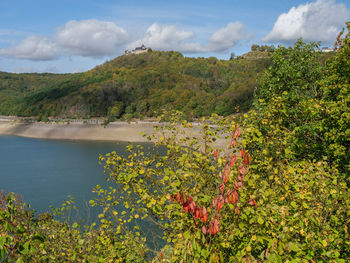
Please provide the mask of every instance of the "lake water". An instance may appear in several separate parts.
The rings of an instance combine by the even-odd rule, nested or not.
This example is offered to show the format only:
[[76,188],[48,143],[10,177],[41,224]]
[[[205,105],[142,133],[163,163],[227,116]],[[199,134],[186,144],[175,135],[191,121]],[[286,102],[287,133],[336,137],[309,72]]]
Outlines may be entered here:
[[[124,142],[101,142],[85,141],[51,140],[37,139],[9,136],[0,136],[0,188],[8,192],[14,192],[23,195],[24,202],[28,204],[39,213],[50,210],[49,206],[59,207],[69,194],[75,198],[76,203],[82,216],[86,217],[87,213],[91,213],[91,209],[87,207],[88,201],[97,197],[90,191],[98,184],[103,186],[107,185],[103,171],[103,166],[98,164],[100,154],[105,154],[112,151],[123,154],[124,150],[128,143]],[[150,148],[150,144],[146,144],[146,148]]]
[[[0,191],[2,188],[6,192],[14,192],[23,195],[24,202],[28,204],[38,213],[50,211],[50,204],[54,207],[61,207],[62,203],[69,195],[75,198],[76,205],[78,209],[71,214],[71,221],[77,221],[84,224],[90,224],[98,221],[97,215],[100,208],[97,207],[93,208],[89,207],[88,201],[97,197],[91,190],[97,185],[108,186],[103,171],[103,166],[98,164],[100,154],[105,154],[114,151],[121,155],[125,154],[125,147],[129,144],[125,142],[106,142],[86,141],[52,140],[37,139],[9,136],[0,136]],[[146,236],[148,245],[154,249],[161,247],[165,244],[159,237],[162,231],[155,225],[150,222],[143,221],[139,222],[141,229]],[[144,146],[145,152],[155,152],[151,143],[137,143]]]

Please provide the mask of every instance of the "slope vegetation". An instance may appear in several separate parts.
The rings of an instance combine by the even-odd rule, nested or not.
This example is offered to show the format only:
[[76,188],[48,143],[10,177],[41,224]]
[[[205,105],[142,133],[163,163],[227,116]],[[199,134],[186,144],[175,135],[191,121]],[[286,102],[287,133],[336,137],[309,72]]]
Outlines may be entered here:
[[110,116],[110,118],[156,116],[162,108],[169,108],[183,110],[188,117],[197,117],[214,113],[225,115],[235,112],[236,107],[245,110],[249,108],[256,83],[257,76],[271,64],[271,60],[268,56],[252,60],[250,59],[238,58],[230,60],[219,60],[213,57],[209,58],[187,58],[178,52],[164,52],[154,51],[142,54],[123,56],[118,57],[84,73],[72,74],[15,74],[0,72],[0,114],[5,115],[79,117]]

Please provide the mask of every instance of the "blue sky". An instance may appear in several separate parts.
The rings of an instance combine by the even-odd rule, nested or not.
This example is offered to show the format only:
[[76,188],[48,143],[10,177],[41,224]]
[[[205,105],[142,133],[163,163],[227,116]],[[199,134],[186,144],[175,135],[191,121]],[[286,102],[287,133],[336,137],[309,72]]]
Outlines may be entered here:
[[292,45],[300,36],[307,41],[322,41],[323,46],[331,46],[337,34],[350,18],[350,0],[314,0],[308,1],[292,0],[272,0],[268,1],[250,0],[240,1],[232,0],[202,1],[192,0],[164,1],[156,0],[143,1],[137,0],[83,0],[62,0],[58,1],[28,0],[0,0],[0,71],[15,72],[55,72],[59,73],[84,71],[122,54],[125,49],[132,49],[143,43],[147,46],[157,50],[177,50],[188,56],[202,57],[215,56],[222,59],[228,59],[232,51],[237,55],[250,51],[251,44],[275,44]]

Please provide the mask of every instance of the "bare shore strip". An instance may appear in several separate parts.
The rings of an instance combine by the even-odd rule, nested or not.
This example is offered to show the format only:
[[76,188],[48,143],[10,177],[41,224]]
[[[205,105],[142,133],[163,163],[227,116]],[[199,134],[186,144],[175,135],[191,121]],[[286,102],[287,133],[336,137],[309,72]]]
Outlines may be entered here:
[[154,132],[154,126],[158,123],[145,121],[133,122],[113,122],[104,127],[102,124],[89,124],[78,122],[64,123],[48,122],[50,123],[36,122],[17,121],[2,119],[0,119],[0,135],[11,135],[34,138],[51,139],[89,140],[114,141],[143,142],[149,141],[141,134],[144,133],[149,135]]

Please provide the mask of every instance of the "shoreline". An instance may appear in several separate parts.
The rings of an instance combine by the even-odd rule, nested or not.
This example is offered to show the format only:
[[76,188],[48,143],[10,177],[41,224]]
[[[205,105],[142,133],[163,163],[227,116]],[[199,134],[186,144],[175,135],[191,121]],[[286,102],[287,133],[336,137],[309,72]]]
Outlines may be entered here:
[[9,135],[42,139],[57,139],[80,140],[107,141],[116,141],[139,142],[148,142],[147,138],[141,135],[141,133],[148,135],[154,133],[154,125],[159,124],[156,122],[149,122],[145,121],[133,122],[111,122],[105,127],[100,124],[67,123],[56,123],[52,122],[48,123],[38,122],[29,122],[6,120],[0,120],[0,135]]

